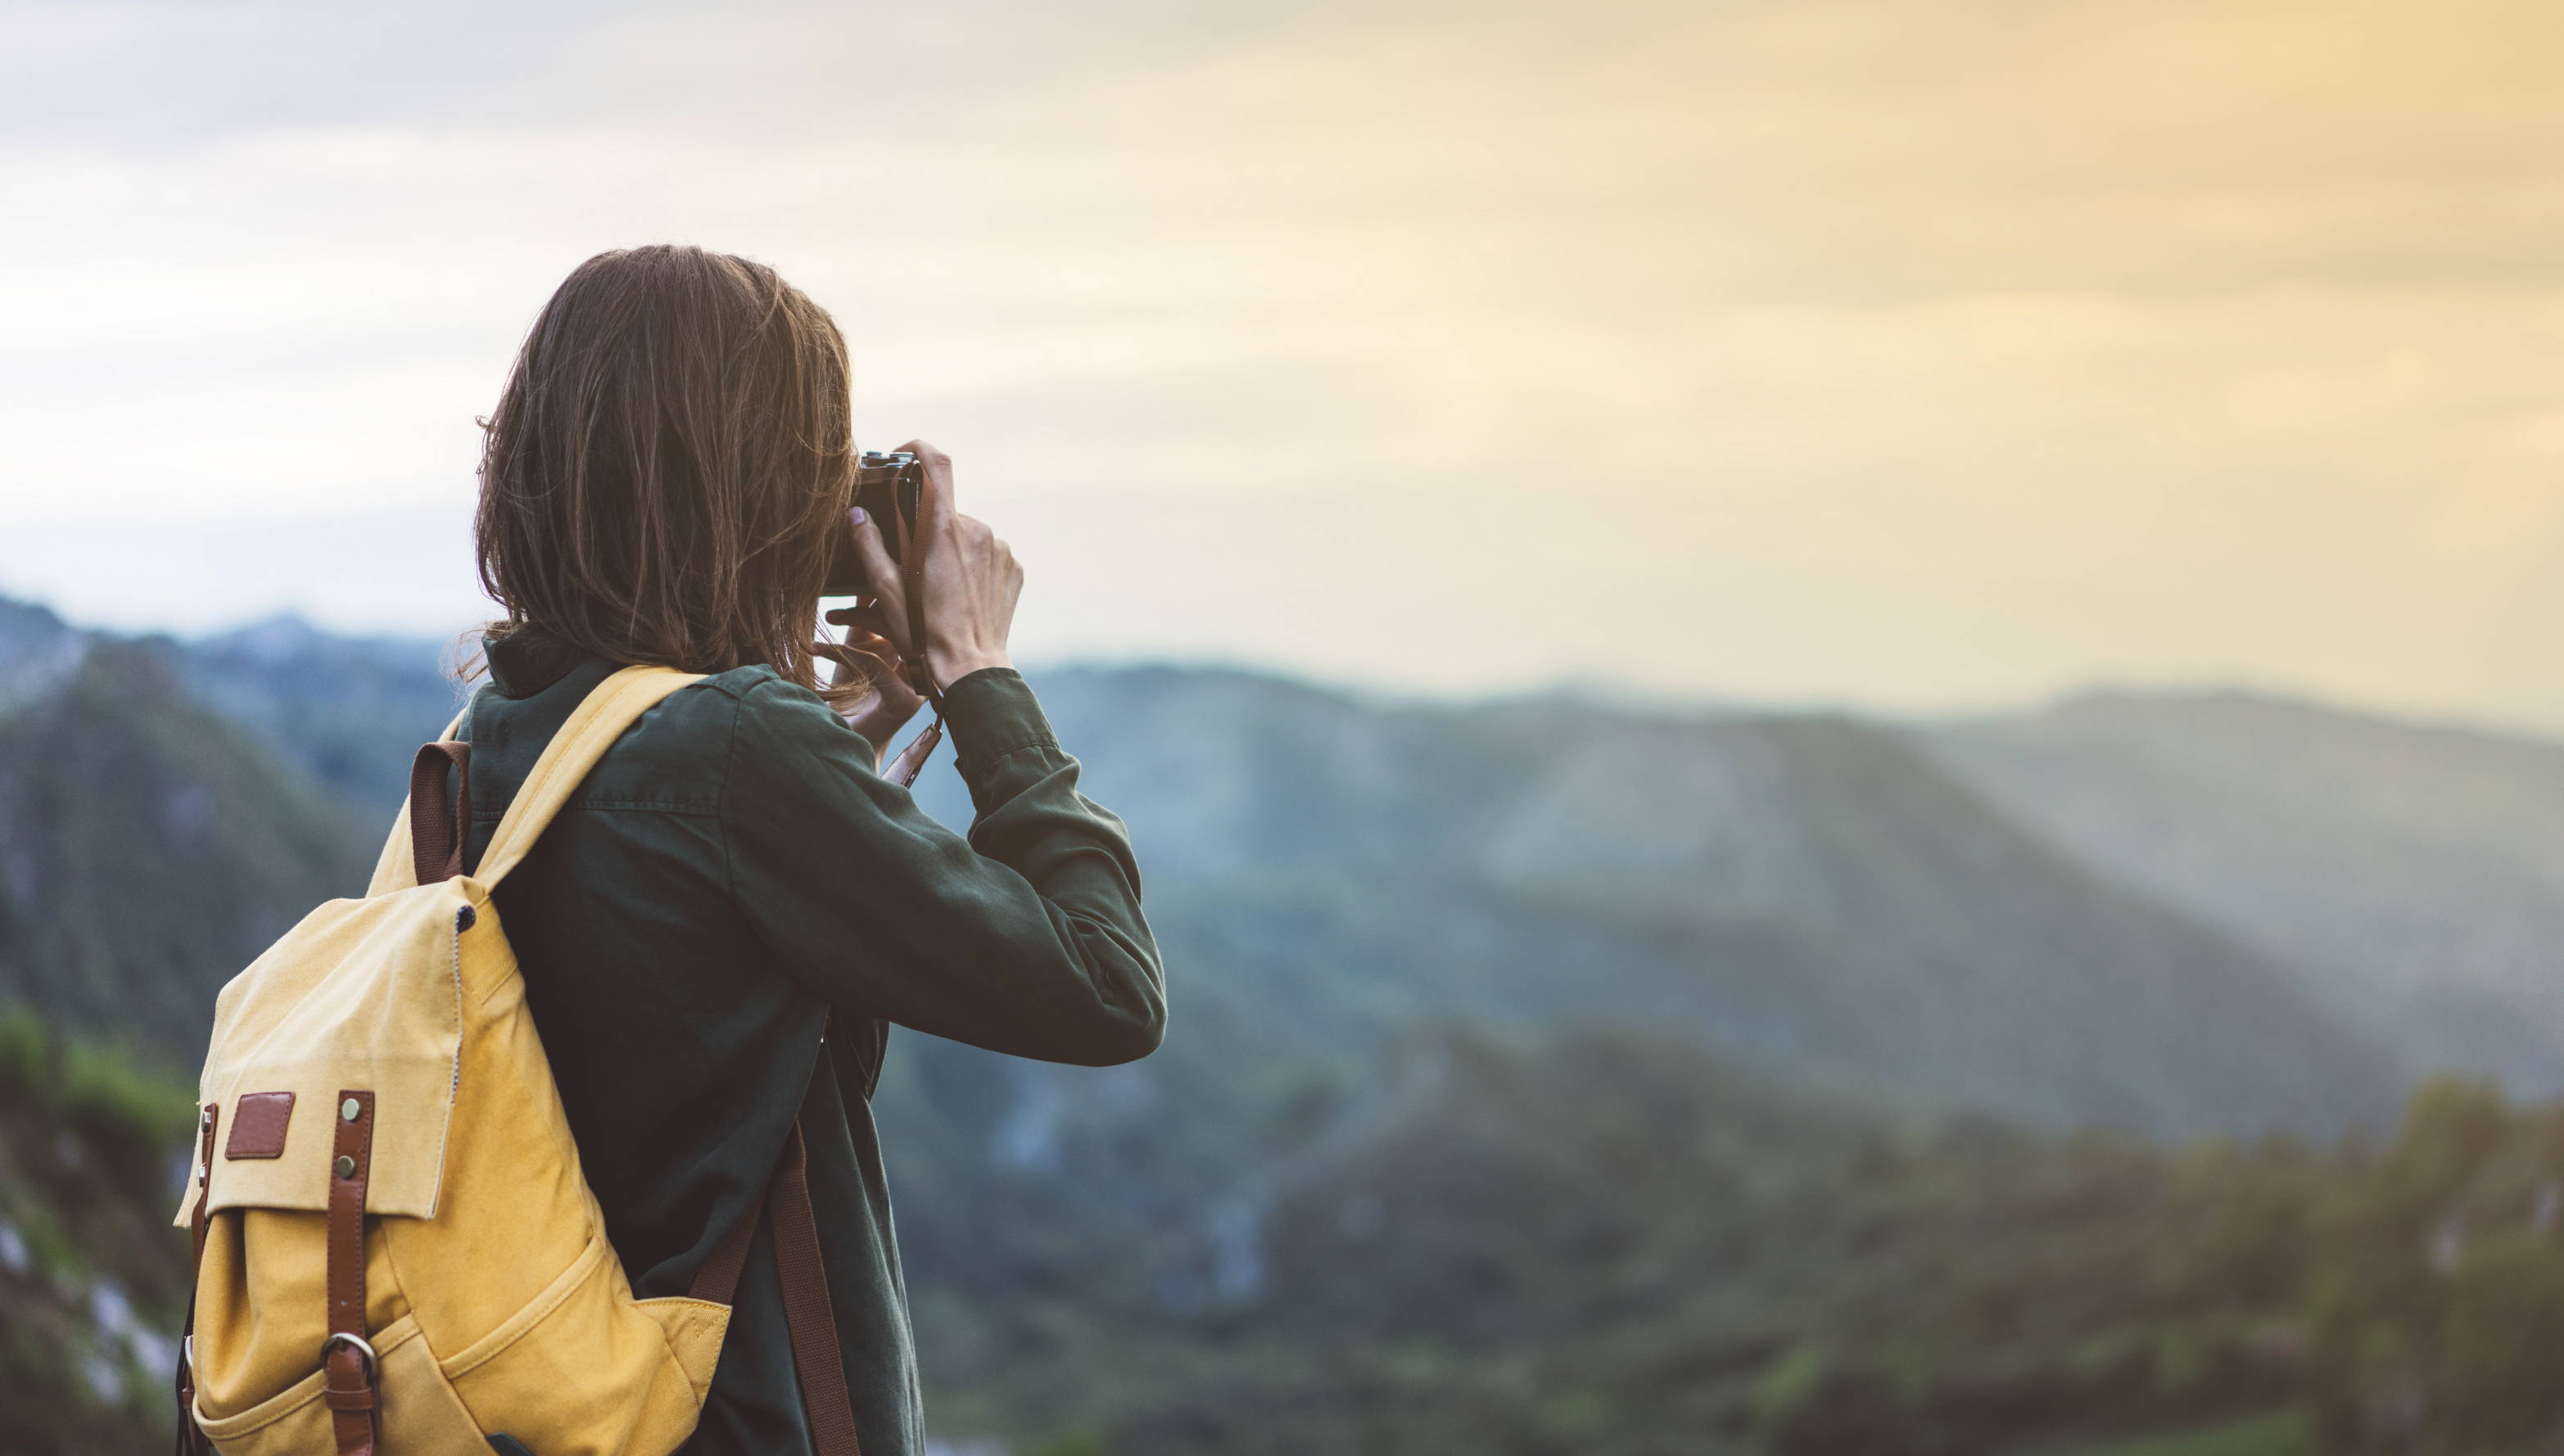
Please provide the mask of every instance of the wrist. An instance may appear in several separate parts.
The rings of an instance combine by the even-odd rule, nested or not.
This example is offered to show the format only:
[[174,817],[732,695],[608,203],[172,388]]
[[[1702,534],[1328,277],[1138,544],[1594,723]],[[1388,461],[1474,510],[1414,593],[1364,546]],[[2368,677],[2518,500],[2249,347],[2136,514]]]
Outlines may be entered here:
[[990,668],[1011,669],[1013,665],[1009,656],[1003,649],[946,654],[930,652],[929,667],[939,688],[948,688],[975,672]]

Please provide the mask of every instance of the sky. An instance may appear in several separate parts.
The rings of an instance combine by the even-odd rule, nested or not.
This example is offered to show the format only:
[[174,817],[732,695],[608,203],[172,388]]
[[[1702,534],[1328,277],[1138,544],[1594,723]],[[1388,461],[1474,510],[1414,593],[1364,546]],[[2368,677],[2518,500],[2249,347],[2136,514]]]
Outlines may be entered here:
[[1019,657],[1219,660],[1437,695],[1588,682],[1664,695],[1939,712],[2017,704],[2089,685],[2250,684],[2416,713],[2564,729],[2564,16],[2536,4],[2099,0],[1609,4],[1388,0],[1207,6],[1141,0],[907,4],[0,4],[0,588],[102,626],[204,631],[290,609],[343,629],[453,633],[486,615],[468,560],[477,426],[534,312],[572,265],[610,246],[687,241],[767,261],[833,312],[850,336],[862,444],[926,437],[955,455],[963,507],[992,520],[1028,565]]

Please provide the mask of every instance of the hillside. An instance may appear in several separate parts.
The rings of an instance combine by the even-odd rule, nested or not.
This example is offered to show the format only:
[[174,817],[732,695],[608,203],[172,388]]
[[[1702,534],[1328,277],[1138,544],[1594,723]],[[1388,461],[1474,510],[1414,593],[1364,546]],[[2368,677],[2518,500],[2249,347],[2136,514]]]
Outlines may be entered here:
[[[2404,1074],[2382,1040],[2354,1031],[2313,1001],[2275,960],[2061,857],[1890,730],[1846,719],[1738,715],[1692,720],[1608,712],[1555,702],[1476,708],[1391,707],[1244,674],[1135,670],[1049,673],[1038,684],[1062,736],[1087,765],[1086,787],[1131,822],[1150,876],[1151,916],[1180,964],[1219,967],[1191,996],[1246,998],[1262,1035],[1357,1045],[1415,1020],[1462,1016],[1527,1024],[1649,1024],[1766,1065],[1866,1081],[1909,1099],[2002,1108],[2030,1118],[2159,1128],[2332,1126],[2388,1107]],[[957,822],[967,812],[949,773],[925,784],[931,805]]]
[[1462,1035],[1439,1042],[1437,1086],[1399,1118],[1331,1156],[1271,1211],[1262,1291],[1253,1301],[1147,1309],[1038,1289],[1010,1302],[956,1299],[934,1284],[923,1311],[939,1419],[1014,1435],[1089,1428],[1118,1456],[1277,1456],[1306,1451],[1473,1452],[1501,1456],[1959,1456],[2127,1450],[2234,1453],[2548,1450],[2564,1425],[2564,1398],[2545,1353],[2564,1331],[2564,1245],[2554,1212],[2564,1176],[2564,1107],[2514,1108],[2483,1086],[2443,1082],[2418,1093],[2393,1137],[2325,1151],[2286,1139],[2166,1144],[2111,1135],[2053,1136],[1983,1118],[1899,1123],[1705,1058],[1686,1044],[1627,1032],[1521,1040]]
[[192,694],[353,804],[368,823],[388,819],[404,797],[411,760],[419,743],[435,735],[459,709],[466,695],[462,686],[437,668],[445,650],[433,643],[401,638],[353,638],[324,633],[296,618],[283,617],[185,644],[176,660]]
[[[1270,1205],[1258,1277],[1207,1300],[1145,1295],[1149,1245],[1096,1246],[1082,1278],[950,1280],[931,1258],[912,1271],[937,1428],[961,1447],[1036,1456],[1276,1456],[1312,1450],[1546,1456],[2099,1456],[2124,1449],[2256,1456],[2439,1450],[2529,1456],[2564,1429],[2564,1402],[2543,1353],[2564,1334],[2564,1239],[2553,1213],[2564,1178],[2564,1107],[2513,1107],[2484,1087],[2439,1083],[2418,1094],[2392,1138],[2324,1150],[2283,1139],[2168,1145],[2119,1135],[2046,1133],[1985,1118],[1904,1119],[1711,1059],[1683,1040],[1623,1031],[1515,1038],[1453,1030],[1413,1047],[1427,1072],[1357,1137],[1279,1147],[1300,1174]],[[166,1227],[185,1094],[122,1061],[20,1020],[0,1020],[0,1450],[34,1456],[139,1449],[161,1439],[184,1240]],[[1018,1242],[1039,1236],[1038,1170],[1019,1164],[968,1206],[1018,1205]],[[950,1190],[912,1176],[903,1190],[903,1229],[944,1231]],[[1081,1144],[1066,1150],[1077,1173],[1102,1171]]]
[[163,646],[87,638],[45,660],[46,684],[0,709],[0,1001],[31,1005],[65,1026],[164,1048],[198,1047],[211,1024],[213,991],[320,899],[361,891],[373,847],[325,792],[236,725],[193,700]]
[[45,607],[0,598],[0,712],[16,703],[37,698],[53,690],[77,666],[86,650],[86,638]]
[[2304,985],[2346,1016],[2399,1038],[2413,1063],[2491,1070],[2530,1095],[2564,1087],[2564,744],[2444,726],[2396,722],[2258,694],[2092,694],[2035,714],[1951,727],[1926,738],[1938,758],[2017,820],[2115,878],[2208,921],[2304,972]]
[[[1465,709],[1385,704],[1237,672],[1131,669],[1042,673],[1036,682],[1097,795],[1135,825],[1150,878],[1152,916],[1189,979],[1187,1014],[1251,1026],[1269,1058],[1361,1058],[1414,1025],[1459,1018],[1525,1025],[1650,1023],[1766,1066],[1860,1081],[1920,1103],[1995,1107],[2035,1119],[2157,1128],[2333,1126],[2386,1109],[2409,1073],[2395,1041],[2313,1000],[2279,958],[2061,856],[1895,731],[1853,721],[1737,714],[1687,719],[1546,701]],[[450,714],[455,694],[431,644],[343,641],[286,621],[183,646],[180,661],[193,692],[324,783],[361,843],[397,798],[410,751]],[[958,778],[939,764],[921,786],[928,805],[957,823],[967,817]]]
[[81,1456],[160,1448],[171,1428],[169,1386],[185,1293],[186,1242],[167,1227],[188,1128],[190,1089],[173,1077],[139,1070],[123,1059],[19,1015],[0,1015],[0,1451],[13,1456]]

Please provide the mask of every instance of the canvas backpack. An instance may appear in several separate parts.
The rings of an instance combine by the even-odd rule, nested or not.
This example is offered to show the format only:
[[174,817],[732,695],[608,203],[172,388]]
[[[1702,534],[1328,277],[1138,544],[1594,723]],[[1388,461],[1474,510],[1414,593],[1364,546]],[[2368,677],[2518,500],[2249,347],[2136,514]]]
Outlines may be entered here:
[[177,1377],[182,1456],[666,1456],[693,1431],[713,1376],[750,1236],[769,1220],[806,1416],[819,1456],[859,1456],[795,1126],[760,1208],[728,1233],[686,1296],[637,1300],[604,1231],[492,897],[596,761],[643,712],[698,677],[640,666],[609,676],[579,706],[531,769],[472,876],[462,875],[469,747],[451,739],[462,719],[420,753],[410,793],[363,898],[322,904],[223,989],[203,1075],[191,1182],[176,1221],[194,1233],[196,1276]]

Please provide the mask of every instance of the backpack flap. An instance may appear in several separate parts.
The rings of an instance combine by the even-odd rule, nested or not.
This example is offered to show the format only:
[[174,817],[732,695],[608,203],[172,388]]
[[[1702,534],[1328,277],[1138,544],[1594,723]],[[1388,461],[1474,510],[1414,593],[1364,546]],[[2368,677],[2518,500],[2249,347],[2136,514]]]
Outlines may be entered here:
[[[464,995],[459,940],[487,892],[473,881],[456,880],[362,900],[333,901],[319,908],[224,990],[200,1087],[200,1103],[218,1106],[222,1137],[213,1158],[208,1211],[245,1207],[321,1211],[327,1204],[333,1144],[343,1095],[354,1090],[374,1093],[374,1138],[366,1211],[373,1214],[433,1217],[438,1205],[451,1112],[460,1074]],[[193,1216],[193,1190],[177,1222]]]

